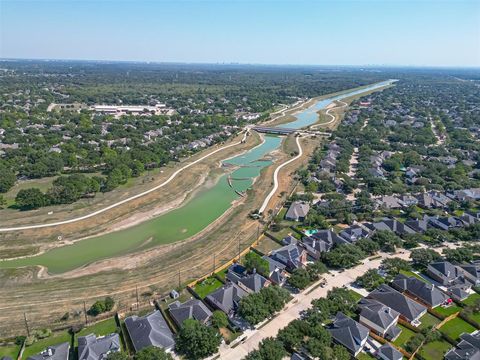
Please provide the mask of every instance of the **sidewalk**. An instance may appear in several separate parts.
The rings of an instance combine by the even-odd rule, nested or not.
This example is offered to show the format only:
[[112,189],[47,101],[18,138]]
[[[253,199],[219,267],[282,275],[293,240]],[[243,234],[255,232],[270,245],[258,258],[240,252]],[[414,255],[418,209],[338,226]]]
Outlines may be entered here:
[[[382,258],[376,259],[371,261],[367,259],[360,265],[342,272],[332,271],[324,276],[327,281],[327,285],[323,288],[319,286],[315,288],[321,281],[318,281],[301,293],[294,296],[294,299],[287,305],[285,309],[269,322],[259,329],[247,330],[242,337],[247,339],[235,347],[232,348],[224,344],[219,348],[220,359],[231,360],[243,359],[250,351],[257,349],[260,342],[267,337],[275,337],[280,329],[288,325],[289,322],[300,317],[301,313],[311,307],[311,301],[318,298],[326,297],[328,291],[335,287],[341,287],[350,284],[359,276],[363,274],[370,269],[379,267],[383,259],[393,255],[381,253]],[[403,259],[408,260],[410,255],[410,251],[404,250],[405,251],[394,255]]]

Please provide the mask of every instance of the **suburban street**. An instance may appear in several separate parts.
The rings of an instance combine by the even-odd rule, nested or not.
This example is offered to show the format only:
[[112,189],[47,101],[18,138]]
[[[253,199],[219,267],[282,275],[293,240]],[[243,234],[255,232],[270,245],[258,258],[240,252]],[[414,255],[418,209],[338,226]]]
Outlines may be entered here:
[[[311,301],[318,298],[326,297],[328,291],[335,287],[342,287],[351,283],[359,276],[363,274],[370,269],[377,269],[384,258],[392,257],[392,254],[384,253],[380,253],[381,258],[371,260],[367,259],[361,264],[355,267],[342,272],[332,271],[324,276],[328,284],[324,287],[318,286],[321,280],[317,282],[299,294],[295,295],[293,300],[288,304],[285,309],[269,322],[259,329],[247,330],[241,338],[246,339],[234,348],[224,344],[219,348],[220,359],[231,360],[243,359],[250,351],[257,349],[259,344],[263,339],[276,336],[279,330],[287,326],[289,322],[299,317],[302,312],[311,307]],[[408,260],[410,255],[410,251],[406,250],[396,254],[395,256],[403,259]]]

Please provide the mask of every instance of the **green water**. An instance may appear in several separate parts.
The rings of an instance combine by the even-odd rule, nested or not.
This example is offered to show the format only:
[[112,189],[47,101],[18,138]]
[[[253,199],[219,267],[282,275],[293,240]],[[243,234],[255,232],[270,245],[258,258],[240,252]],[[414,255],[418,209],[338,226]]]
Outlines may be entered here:
[[[213,186],[197,193],[182,206],[165,214],[127,229],[81,241],[74,244],[50,250],[44,254],[29,258],[0,262],[0,268],[13,268],[32,265],[42,265],[47,267],[49,272],[56,274],[71,270],[99,260],[126,254],[158,245],[171,243],[185,239],[198,233],[223,214],[239,196],[234,190],[241,192],[247,190],[263,168],[270,165],[270,161],[261,160],[264,156],[280,146],[282,138],[273,136],[265,136],[265,142],[242,155],[224,161],[225,164],[232,164],[240,167],[230,174],[232,187],[228,186],[227,175],[221,176]],[[385,85],[385,81],[360,90],[354,90],[350,92],[320,101],[295,116],[296,120],[290,123],[284,124],[281,127],[300,128],[308,126],[316,122],[318,117],[316,112],[328,105],[331,101],[343,98]]]
[[[48,267],[49,273],[62,273],[101,259],[110,258],[158,245],[172,243],[189,237],[196,234],[218,218],[231,206],[232,201],[239,197],[228,184],[226,175],[222,175],[214,185],[195,194],[185,205],[153,219],[127,229],[80,241],[75,244],[54,249],[38,256],[22,259],[0,262],[0,268],[34,265],[42,265]],[[279,147],[282,139],[280,137],[266,136],[263,144],[242,155],[225,161],[227,163],[244,166],[232,172],[231,177],[236,178],[248,178],[248,180],[232,180],[234,188],[239,191],[244,191],[250,187],[254,178],[258,176],[262,168],[272,164],[267,161],[256,161],[266,154]]]

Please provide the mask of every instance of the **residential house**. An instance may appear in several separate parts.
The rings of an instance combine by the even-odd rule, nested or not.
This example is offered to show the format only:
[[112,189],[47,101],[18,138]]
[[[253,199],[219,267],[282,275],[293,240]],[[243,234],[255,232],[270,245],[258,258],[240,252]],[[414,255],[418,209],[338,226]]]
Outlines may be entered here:
[[423,233],[428,230],[429,224],[428,216],[427,216],[422,219],[412,219],[405,221],[405,225],[412,229],[413,230],[418,233]]
[[448,286],[454,284],[456,280],[462,276],[462,271],[456,266],[447,261],[440,261],[434,262],[429,264],[426,271],[427,275],[444,286]]
[[310,205],[308,203],[301,201],[294,201],[290,206],[285,216],[286,221],[287,220],[296,221],[303,221],[307,215],[310,209]]
[[262,289],[269,286],[272,282],[261,275],[257,273],[253,273],[245,276],[238,280],[237,285],[241,288],[248,293],[258,293]]
[[391,231],[398,235],[415,234],[416,232],[411,228],[405,224],[400,222],[395,219],[389,219],[387,218],[379,222],[373,223],[366,223],[365,226],[373,231]]
[[387,285],[383,284],[369,294],[367,298],[373,299],[385,305],[398,312],[401,318],[413,324],[419,324],[419,319],[427,312],[427,308],[411,299]]
[[377,350],[376,355],[379,359],[384,360],[402,360],[403,358],[403,354],[393,346],[389,343],[387,343],[383,345]]
[[275,260],[270,257],[265,255],[265,256],[261,257],[268,262],[269,266],[269,279],[272,283],[277,285],[282,286],[284,285],[287,279],[286,265],[283,264]]
[[428,276],[447,288],[447,294],[454,299],[458,301],[464,300],[465,298],[469,296],[469,292],[472,284],[466,280],[463,269],[460,267],[454,265],[447,261],[440,261],[429,264],[426,271]]
[[317,260],[320,258],[322,253],[327,252],[332,248],[334,242],[331,242],[320,239],[315,238],[311,236],[307,236],[302,238],[301,244],[306,250],[309,256]]
[[359,316],[359,322],[366,326],[378,335],[383,337],[391,341],[395,340],[399,335],[401,331],[397,324],[400,314],[396,311],[385,305],[384,304],[372,299],[365,298],[359,301],[359,307],[360,311]]
[[480,360],[480,332],[478,330],[470,334],[466,333],[461,334],[460,337],[461,341],[455,347],[445,354],[444,360]]
[[460,201],[473,201],[480,200],[480,188],[470,188],[472,189],[467,189],[459,190],[454,192],[455,199],[456,199]]
[[340,312],[338,312],[331,326],[327,329],[330,333],[334,341],[339,344],[342,345],[354,356],[358,355],[363,350],[369,335],[369,331],[366,327]]
[[216,290],[212,293],[208,295],[205,299],[210,305],[217,309],[222,311],[229,316],[232,317],[234,316],[239,304],[240,300],[249,294],[235,283],[230,283]]
[[45,350],[38,354],[28,357],[27,360],[68,360],[69,356],[70,346],[71,345],[67,342],[47,347]]
[[458,266],[460,268],[464,278],[474,286],[476,286],[480,284],[480,261],[476,260],[469,264],[462,264]]
[[169,312],[171,317],[174,321],[177,326],[181,327],[184,321],[188,319],[193,319],[198,321],[203,324],[207,324],[211,320],[212,313],[208,307],[201,301],[197,299],[191,299],[183,303],[176,301],[169,305]]
[[441,230],[447,231],[451,229],[456,228],[464,227],[464,222],[460,219],[456,217],[451,216],[445,217],[431,216],[430,218],[429,216],[429,221],[432,225],[433,226]]
[[80,336],[78,339],[78,360],[102,360],[106,359],[111,352],[116,352],[120,351],[120,341],[119,334],[115,333],[106,336],[100,337],[96,337],[93,333],[86,336]]
[[165,319],[160,311],[158,309],[152,313],[141,317],[136,316],[136,315],[125,318],[125,325],[130,338],[136,352],[137,352],[149,346],[161,347],[167,351],[173,349],[175,343],[174,340],[173,335]]
[[307,254],[306,250],[302,247],[296,244],[291,244],[282,247],[271,252],[270,257],[275,260],[285,265],[287,269],[293,271],[294,269],[301,268],[305,267],[307,263]]
[[339,234],[339,236],[346,240],[350,243],[354,243],[359,240],[363,238],[368,238],[371,234],[371,233],[368,228],[365,227],[360,225],[356,224],[342,230]]
[[226,279],[232,282],[236,283],[247,274],[247,269],[243,266],[237,263],[233,263],[227,270],[226,275]]
[[391,195],[386,195],[380,197],[375,200],[375,203],[378,208],[389,209],[399,209],[404,207],[403,203],[400,199],[395,196]]
[[428,284],[425,282],[415,277],[408,277],[402,274],[398,274],[392,282],[391,286],[397,290],[409,294],[411,297],[432,308],[436,307],[443,304],[446,304],[450,297],[432,284]]
[[310,236],[311,238],[322,241],[328,244],[337,245],[348,244],[349,242],[344,238],[335,233],[332,229],[323,229],[325,230],[320,230]]
[[418,205],[423,208],[428,208],[426,209],[435,208],[445,208],[452,200],[445,195],[438,192],[433,192],[428,192],[415,195],[418,201]]

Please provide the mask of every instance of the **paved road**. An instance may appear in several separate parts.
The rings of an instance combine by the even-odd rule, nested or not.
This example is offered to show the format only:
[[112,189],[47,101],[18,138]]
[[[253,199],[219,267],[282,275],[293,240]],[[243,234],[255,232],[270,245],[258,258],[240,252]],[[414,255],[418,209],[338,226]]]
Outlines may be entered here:
[[[315,287],[318,283],[311,286],[310,289],[315,288],[313,291],[307,289],[300,294],[296,295],[283,311],[272,320],[258,330],[247,330],[242,337],[247,337],[246,341],[233,348],[223,344],[219,350],[220,359],[231,360],[243,359],[250,351],[257,349],[259,344],[264,338],[276,336],[279,330],[286,326],[289,322],[300,317],[300,314],[305,310],[311,307],[311,301],[318,298],[326,297],[328,291],[335,287],[340,287],[350,284],[359,276],[365,273],[367,270],[379,267],[383,258],[392,257],[392,254],[381,253],[382,258],[374,260],[364,260],[364,263],[354,268],[346,270],[340,273],[333,271],[325,276],[328,284],[324,287]],[[411,252],[406,250],[401,253],[396,254],[395,257],[399,257],[408,261]]]
[[275,194],[278,188],[278,175],[280,170],[287,165],[300,158],[303,154],[303,150],[299,142],[300,136],[296,136],[296,142],[298,149],[298,155],[280,165],[275,169],[273,177],[274,179],[274,185],[272,189],[265,199],[262,205],[259,210],[259,213],[262,214],[268,205],[268,204],[271,199]]

